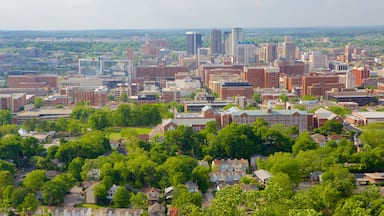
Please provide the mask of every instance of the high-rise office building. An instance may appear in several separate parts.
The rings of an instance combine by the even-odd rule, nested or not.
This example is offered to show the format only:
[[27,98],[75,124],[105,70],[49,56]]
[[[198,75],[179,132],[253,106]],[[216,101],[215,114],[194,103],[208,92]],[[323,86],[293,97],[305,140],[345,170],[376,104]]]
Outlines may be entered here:
[[296,44],[293,42],[284,42],[283,45],[283,57],[290,59],[296,59]]
[[267,59],[265,59],[267,63],[273,63],[278,57],[278,45],[275,43],[268,43],[266,44],[265,53],[266,57],[265,58]]
[[350,63],[352,61],[352,57],[353,47],[349,44],[347,45],[345,45],[344,54],[344,58],[346,63]]
[[256,47],[255,43],[251,42],[239,42],[237,46],[237,63],[241,64],[245,64],[247,65],[256,63]]
[[231,32],[227,32],[229,31],[225,32],[224,31],[223,37],[224,53],[226,55],[231,55],[232,53],[232,45]]
[[231,43],[232,47],[231,49],[232,53],[230,53],[234,56],[237,56],[237,47],[238,43],[244,40],[244,38],[243,29],[241,28],[235,27],[237,28],[233,28],[231,33],[232,45]]
[[222,50],[223,46],[222,41],[222,34],[220,29],[214,29],[211,31],[210,38],[210,51],[211,55],[219,55],[223,53]]
[[201,47],[202,42],[201,38],[201,34],[196,32],[186,32],[186,36],[187,54],[189,55],[193,55],[197,54],[197,50]]

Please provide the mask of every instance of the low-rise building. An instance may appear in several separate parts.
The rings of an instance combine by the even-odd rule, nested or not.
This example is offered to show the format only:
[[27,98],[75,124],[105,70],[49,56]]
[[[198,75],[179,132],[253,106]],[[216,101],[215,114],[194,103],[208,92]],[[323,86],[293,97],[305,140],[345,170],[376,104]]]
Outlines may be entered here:
[[268,171],[266,170],[261,170],[263,169],[254,171],[254,175],[257,180],[258,181],[263,185],[265,186],[270,179],[273,175]]
[[382,122],[384,122],[384,112],[352,112],[352,114],[348,115],[345,116],[346,121],[350,123],[350,124],[359,125],[367,125],[371,123]]
[[167,131],[172,130],[174,130],[178,127],[176,126],[182,125],[191,127],[193,131],[200,131],[200,130],[205,128],[207,123],[211,121],[215,121],[215,119],[213,118],[190,118],[186,119],[171,119],[163,120],[161,128],[162,133],[164,133]]
[[319,128],[323,126],[326,122],[330,120],[334,120],[340,123],[343,123],[343,119],[339,116],[332,112],[324,108],[319,108],[321,109],[316,110],[314,114],[314,126],[315,128]]
[[375,184],[376,183],[384,183],[384,173],[382,172],[377,172],[373,173],[364,173],[365,179],[366,179],[371,183]]
[[[233,111],[230,111],[232,122],[239,124],[247,124],[252,125],[257,119],[261,118],[265,120],[270,126],[277,124],[281,124],[285,126],[285,127],[296,126],[299,128],[299,131],[304,131],[313,129],[313,115],[310,113],[296,109],[278,110],[274,110],[270,109],[266,110],[238,110],[234,109]],[[222,127],[226,125],[221,125]]]
[[22,110],[23,108],[27,103],[26,98],[26,94],[24,93],[14,93],[12,94],[0,94],[0,109],[3,110],[8,110],[12,112],[18,112]]
[[50,120],[54,121],[59,119],[60,118],[69,118],[70,114],[72,113],[72,109],[69,109],[66,108],[62,109],[41,109],[33,111],[28,111],[16,113],[17,123],[17,124],[21,124],[25,121],[34,119],[41,120]]

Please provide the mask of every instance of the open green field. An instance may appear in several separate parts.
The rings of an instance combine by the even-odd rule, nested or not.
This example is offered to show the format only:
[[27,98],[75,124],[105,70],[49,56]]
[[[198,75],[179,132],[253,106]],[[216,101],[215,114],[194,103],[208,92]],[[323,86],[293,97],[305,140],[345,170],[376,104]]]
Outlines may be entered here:
[[85,204],[79,204],[75,205],[75,207],[84,208],[90,208],[94,209],[103,208],[103,206],[99,206],[95,204],[87,204],[83,203]]
[[[113,128],[110,130],[109,139],[112,140],[117,140],[121,139],[121,136],[120,131],[125,128]],[[152,128],[147,128],[133,127],[129,127],[129,129],[133,129],[137,131],[137,134],[149,134],[151,132]]]

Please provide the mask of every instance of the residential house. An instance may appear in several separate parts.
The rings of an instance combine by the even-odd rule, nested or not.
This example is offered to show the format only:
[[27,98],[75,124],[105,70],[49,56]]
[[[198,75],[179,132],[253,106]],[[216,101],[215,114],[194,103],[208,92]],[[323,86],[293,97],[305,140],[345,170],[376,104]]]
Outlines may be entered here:
[[101,174],[101,173],[100,169],[93,168],[91,169],[87,172],[87,180],[96,180],[96,181],[100,180]]
[[167,200],[171,200],[173,195],[174,189],[174,188],[175,187],[171,186],[164,189],[164,195],[166,199]]
[[144,211],[142,209],[120,208],[87,208],[67,207],[55,207],[51,206],[47,207],[39,207],[35,213],[37,215],[42,215],[51,214],[57,216],[86,216],[90,215],[95,216],[138,216],[142,215]]
[[317,143],[320,147],[325,147],[326,143],[327,143],[327,139],[324,135],[317,133],[312,135],[311,136],[312,140]]
[[373,173],[364,173],[366,179],[371,183],[384,183],[384,172],[377,172]]
[[118,188],[118,186],[114,184],[113,184],[109,190],[108,193],[107,199],[108,199],[112,200],[114,195]]
[[241,176],[242,178],[245,174],[246,176],[246,172],[240,171],[214,171],[216,172],[211,172],[209,173],[210,179],[210,181],[216,185],[232,185],[240,182]]
[[151,216],[165,216],[166,214],[166,207],[163,205],[159,203],[155,203],[151,205],[148,208],[148,215]]
[[96,204],[96,202],[95,187],[101,182],[97,181],[99,182],[95,182],[83,191],[84,199],[84,203],[89,204]]
[[264,187],[273,175],[269,172],[270,171],[259,169],[261,170],[258,170],[254,171],[254,175],[259,182],[260,182]]
[[210,178],[211,182],[215,184],[217,186],[233,185],[234,184],[239,183],[242,176],[246,175],[246,171],[248,170],[249,166],[248,160],[244,159],[231,159],[223,160],[225,159],[218,160],[220,159],[216,159],[212,161],[212,169],[213,171],[209,173]]
[[197,184],[196,183],[191,181],[187,181],[185,184],[186,187],[189,192],[199,192],[199,189]]
[[160,191],[161,193],[160,189],[156,188],[148,188],[146,191],[147,200],[149,205],[152,205],[159,202],[160,198]]
[[320,182],[322,173],[322,171],[313,171],[315,172],[311,172],[309,178],[310,176],[310,180],[313,182]]
[[223,160],[225,159],[218,160],[220,159],[216,159],[212,161],[212,169],[216,171],[223,171],[221,172],[228,171],[238,171],[245,172],[247,171],[249,167],[249,163],[248,160],[244,159],[231,159]]
[[339,116],[332,112],[324,108],[321,108],[316,111],[315,112],[313,118],[314,116],[314,126],[315,128],[319,128],[323,126],[324,125],[326,121],[331,120],[335,120],[341,123],[343,123],[344,120]]

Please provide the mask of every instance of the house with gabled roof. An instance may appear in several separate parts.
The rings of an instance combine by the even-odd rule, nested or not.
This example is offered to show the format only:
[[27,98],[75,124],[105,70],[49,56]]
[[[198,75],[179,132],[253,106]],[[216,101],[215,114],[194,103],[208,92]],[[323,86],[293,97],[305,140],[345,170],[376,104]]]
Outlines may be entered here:
[[315,134],[314,134],[310,136],[314,142],[316,142],[320,147],[324,147],[325,146],[327,142],[327,138],[324,135],[317,133]]
[[326,121],[333,120],[337,121],[341,123],[343,123],[344,119],[332,112],[324,108],[319,108],[319,109],[315,111],[314,116],[314,126],[315,128],[319,128],[323,126],[324,125]]
[[254,171],[254,175],[259,182],[263,185],[265,186],[272,176],[273,176],[269,171],[261,169],[259,170]]
[[160,189],[152,187],[153,188],[149,188],[145,191],[146,193],[147,200],[149,205],[151,205],[155,203],[158,203],[160,199],[161,192]]

